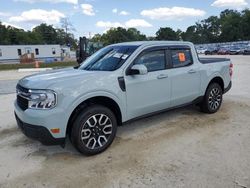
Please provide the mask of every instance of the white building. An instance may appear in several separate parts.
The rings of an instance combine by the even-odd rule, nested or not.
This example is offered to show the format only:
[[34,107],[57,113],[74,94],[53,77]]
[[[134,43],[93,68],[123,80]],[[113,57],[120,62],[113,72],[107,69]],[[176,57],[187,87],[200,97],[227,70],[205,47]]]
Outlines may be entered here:
[[25,54],[29,54],[33,53],[36,60],[47,62],[57,61],[61,61],[64,59],[62,58],[66,56],[67,55],[63,54],[64,50],[63,51],[60,45],[0,45],[0,63],[19,63],[20,61],[20,56]]

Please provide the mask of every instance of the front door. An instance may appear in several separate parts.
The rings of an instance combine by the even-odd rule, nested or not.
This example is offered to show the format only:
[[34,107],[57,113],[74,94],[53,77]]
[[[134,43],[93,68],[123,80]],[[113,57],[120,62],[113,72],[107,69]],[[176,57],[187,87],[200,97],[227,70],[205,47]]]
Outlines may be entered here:
[[170,81],[169,76],[168,78],[168,73],[165,49],[158,49],[156,50],[147,50],[142,53],[136,59],[133,64],[143,64],[148,68],[148,73],[144,75],[126,75],[125,78],[126,87],[127,107],[127,113],[129,119],[157,111],[162,110],[169,107],[170,103],[171,88]]

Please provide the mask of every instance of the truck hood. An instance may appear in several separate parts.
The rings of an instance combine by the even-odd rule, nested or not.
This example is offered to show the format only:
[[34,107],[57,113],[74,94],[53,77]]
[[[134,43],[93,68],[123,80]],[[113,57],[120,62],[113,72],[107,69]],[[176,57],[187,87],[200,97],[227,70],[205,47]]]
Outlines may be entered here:
[[89,78],[97,74],[97,71],[87,71],[71,68],[64,68],[66,69],[61,69],[49,71],[28,76],[25,77],[18,82],[20,85],[26,88],[33,89],[45,89],[49,88],[50,85],[64,81],[71,81],[76,80],[74,79],[80,80],[85,77],[85,79],[87,75],[88,77]]

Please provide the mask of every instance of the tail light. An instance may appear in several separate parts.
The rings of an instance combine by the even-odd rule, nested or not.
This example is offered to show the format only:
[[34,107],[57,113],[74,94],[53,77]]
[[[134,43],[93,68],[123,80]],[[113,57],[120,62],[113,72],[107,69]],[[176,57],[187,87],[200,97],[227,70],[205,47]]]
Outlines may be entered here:
[[233,74],[233,65],[234,64],[230,63],[229,72],[231,78]]

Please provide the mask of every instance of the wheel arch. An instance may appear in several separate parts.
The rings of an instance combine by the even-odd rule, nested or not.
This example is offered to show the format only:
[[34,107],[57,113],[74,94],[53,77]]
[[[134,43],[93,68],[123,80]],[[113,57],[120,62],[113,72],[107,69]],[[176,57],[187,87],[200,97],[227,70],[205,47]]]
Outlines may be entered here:
[[210,84],[214,83],[218,83],[221,87],[221,88],[224,93],[224,82],[222,78],[223,77],[217,76],[215,76],[215,77],[211,79],[206,88],[206,92]]
[[81,111],[88,106],[95,104],[103,105],[104,106],[110,109],[115,115],[117,119],[117,124],[120,125],[122,124],[122,112],[121,108],[117,102],[113,99],[111,97],[105,96],[93,96],[95,97],[91,97],[84,100],[77,105],[72,112],[68,120],[67,125],[66,134],[69,134],[71,130],[72,126],[73,123]]

